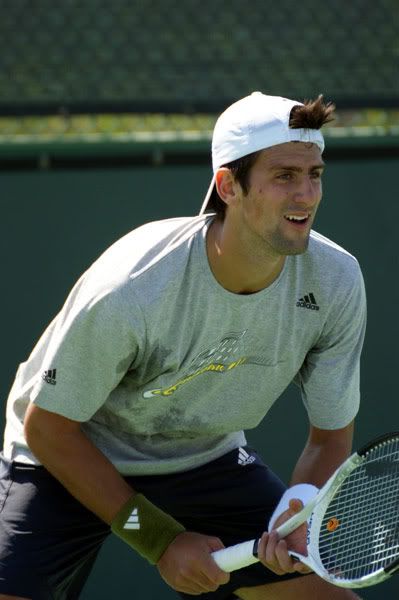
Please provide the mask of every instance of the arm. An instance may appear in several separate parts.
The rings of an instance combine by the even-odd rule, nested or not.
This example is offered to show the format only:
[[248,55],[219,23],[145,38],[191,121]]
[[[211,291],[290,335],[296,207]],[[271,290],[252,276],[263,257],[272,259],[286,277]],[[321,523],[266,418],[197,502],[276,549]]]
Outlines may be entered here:
[[[350,453],[353,433],[353,422],[346,426],[339,428],[339,424],[353,420],[357,412],[360,398],[360,359],[366,324],[366,300],[363,278],[357,263],[350,261],[342,272],[344,276],[341,292],[331,304],[331,309],[321,334],[314,347],[310,349],[295,380],[301,386],[302,398],[309,416],[309,420],[318,426],[311,426],[307,443],[294,469],[291,480],[291,485],[303,482],[310,483],[320,487]],[[262,562],[278,574],[295,570],[303,571],[303,565],[293,563],[287,552],[287,546],[306,555],[306,528],[304,524],[284,540],[279,540],[275,531],[264,535],[260,547]],[[289,509],[274,523],[275,527],[301,509],[302,505],[298,500],[291,500]],[[339,429],[330,430],[329,426],[334,425]]]
[[320,488],[323,485],[336,469],[350,454],[352,446],[354,425],[353,420],[349,425],[343,428],[335,430],[323,430],[311,425],[307,442],[303,451],[294,469],[291,480],[291,485],[304,482],[313,484]]
[[[81,430],[80,423],[30,404],[25,417],[25,435],[28,445],[37,458],[56,479],[82,504],[104,521],[110,525],[121,509],[135,494],[134,489],[128,485],[112,464]],[[219,569],[210,556],[211,552],[224,547],[219,539],[190,532],[185,532],[178,535],[165,550],[157,565],[161,575],[168,584],[176,590],[192,594],[216,590],[219,585],[228,581],[229,576]]]
[[133,495],[134,491],[124,480],[110,462],[91,442],[81,430],[80,423],[30,404],[26,414],[24,428],[26,440],[31,450],[37,458],[55,478],[59,480],[68,491],[82,504],[108,524],[110,524],[120,509]]
[[[323,485],[336,469],[350,454],[352,446],[354,422],[345,427],[335,430],[323,430],[310,425],[309,436],[303,451],[300,456],[294,469],[291,480],[291,485],[302,483],[311,483],[319,487]],[[263,535],[259,547],[259,555],[262,563],[277,574],[296,571],[304,573],[309,572],[308,568],[301,563],[293,560],[288,553],[288,549],[295,549],[302,554],[306,555],[306,523],[284,539],[279,540],[275,531]],[[290,503],[290,509],[284,513],[276,520],[275,528],[302,509],[302,503],[293,499]]]

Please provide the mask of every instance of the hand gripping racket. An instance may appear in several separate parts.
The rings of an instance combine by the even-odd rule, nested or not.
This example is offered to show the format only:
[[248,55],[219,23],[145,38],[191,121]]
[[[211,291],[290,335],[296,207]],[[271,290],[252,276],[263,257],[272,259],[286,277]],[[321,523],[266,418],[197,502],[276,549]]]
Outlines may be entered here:
[[[282,539],[308,519],[307,546],[307,557],[291,551],[292,556],[302,561],[321,577],[334,585],[350,588],[366,587],[383,581],[399,570],[399,431],[375,439],[348,458],[335,472],[312,500],[300,511],[276,530]],[[212,553],[213,557],[220,568],[228,572],[242,568],[258,561],[257,554],[258,540],[252,540]]]

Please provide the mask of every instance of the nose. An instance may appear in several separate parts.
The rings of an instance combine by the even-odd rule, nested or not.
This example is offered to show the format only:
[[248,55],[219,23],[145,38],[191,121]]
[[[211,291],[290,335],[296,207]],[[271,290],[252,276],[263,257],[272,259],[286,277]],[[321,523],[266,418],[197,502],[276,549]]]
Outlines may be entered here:
[[306,176],[301,178],[295,191],[293,196],[293,200],[298,203],[308,206],[312,206],[320,200],[321,196],[321,183],[319,179],[316,180],[310,176]]

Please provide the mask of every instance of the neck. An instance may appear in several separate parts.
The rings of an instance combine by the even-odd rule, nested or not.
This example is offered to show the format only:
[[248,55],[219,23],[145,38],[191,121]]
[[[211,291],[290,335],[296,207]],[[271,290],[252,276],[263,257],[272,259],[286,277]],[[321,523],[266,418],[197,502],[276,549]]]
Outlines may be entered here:
[[255,248],[246,248],[246,245],[239,240],[237,233],[226,227],[224,222],[216,218],[211,224],[209,228],[206,241],[208,260],[213,274],[219,284],[227,290],[239,294],[252,294],[268,287],[276,280],[283,268],[285,260],[284,256],[268,254],[264,249],[261,253]]

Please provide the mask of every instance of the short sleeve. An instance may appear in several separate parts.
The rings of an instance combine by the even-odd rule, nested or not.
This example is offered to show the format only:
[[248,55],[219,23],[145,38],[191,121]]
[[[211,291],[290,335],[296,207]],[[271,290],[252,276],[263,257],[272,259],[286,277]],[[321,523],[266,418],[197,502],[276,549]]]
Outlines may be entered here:
[[350,286],[340,292],[334,300],[334,309],[325,324],[322,334],[316,344],[309,352],[296,379],[301,388],[302,398],[311,424],[322,429],[332,430],[345,427],[353,420],[359,410],[360,398],[360,360],[366,325],[366,298],[363,278],[358,264]]
[[128,304],[121,290],[116,289],[81,302],[70,300],[56,318],[41,344],[45,346],[37,379],[31,395],[32,401],[40,407],[78,421],[87,421],[104,404],[112,390],[117,386],[127,371],[139,357],[144,333],[144,325],[140,307],[131,299]]

